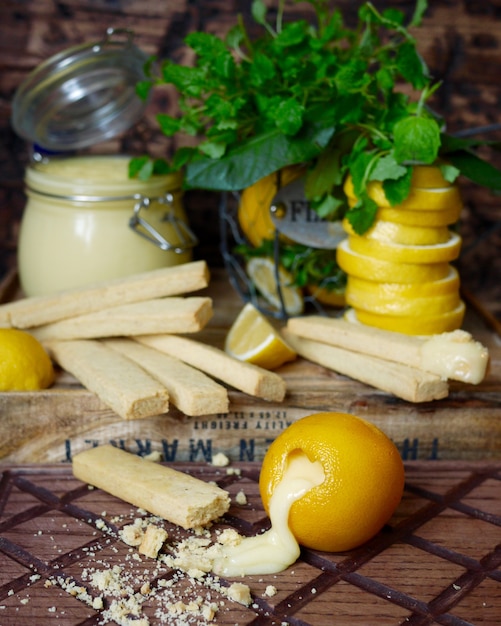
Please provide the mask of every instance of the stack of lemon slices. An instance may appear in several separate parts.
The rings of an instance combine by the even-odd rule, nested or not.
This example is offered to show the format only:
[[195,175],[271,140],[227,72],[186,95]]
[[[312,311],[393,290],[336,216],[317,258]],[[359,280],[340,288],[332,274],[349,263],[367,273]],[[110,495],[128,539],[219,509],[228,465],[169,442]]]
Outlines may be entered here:
[[[459,255],[462,239],[449,227],[458,220],[462,207],[462,201],[458,187],[446,181],[439,167],[427,166],[416,166],[413,171],[411,190],[406,200],[398,206],[390,206],[379,181],[369,183],[368,194],[379,206],[375,223],[362,237],[356,234],[347,220],[343,224],[348,237],[339,245],[337,255],[338,264],[347,273],[346,301],[350,308],[346,317],[375,327],[412,335],[428,335],[459,329],[463,320],[465,307],[460,297],[458,272],[451,264]],[[344,189],[351,207],[357,202],[352,182],[348,177]]]

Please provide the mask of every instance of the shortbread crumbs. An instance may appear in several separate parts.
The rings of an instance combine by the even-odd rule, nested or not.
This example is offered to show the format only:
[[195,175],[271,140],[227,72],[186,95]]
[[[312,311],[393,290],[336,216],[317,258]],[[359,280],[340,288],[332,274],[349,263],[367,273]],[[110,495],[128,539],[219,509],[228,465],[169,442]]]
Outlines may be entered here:
[[225,467],[229,465],[230,464],[230,460],[227,455],[221,452],[219,452],[212,457],[211,463],[213,466],[220,467]]

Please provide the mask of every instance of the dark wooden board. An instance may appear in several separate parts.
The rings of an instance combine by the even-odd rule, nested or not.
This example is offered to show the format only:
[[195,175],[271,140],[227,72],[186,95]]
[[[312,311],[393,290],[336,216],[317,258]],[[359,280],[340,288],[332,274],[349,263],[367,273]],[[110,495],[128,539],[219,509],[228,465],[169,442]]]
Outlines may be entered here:
[[[6,467],[0,485],[0,625],[9,626],[32,623],[42,626],[55,623],[71,626],[93,626],[117,623],[105,619],[107,605],[117,598],[92,586],[89,571],[119,566],[134,592],[148,579],[154,592],[142,606],[150,624],[181,624],[174,618],[160,620],[156,611],[164,613],[167,602],[172,602],[172,593],[160,585],[162,580],[173,579],[173,595],[186,603],[198,594],[223,603],[213,623],[221,625],[266,626],[285,624],[292,626],[395,626],[400,625],[497,626],[501,615],[501,463],[431,462],[408,462],[406,466],[406,490],[399,508],[382,532],[366,545],[347,553],[332,554],[303,550],[299,561],[278,575],[251,576],[237,579],[250,586],[254,602],[248,608],[223,598],[218,592],[176,576],[167,566],[156,567],[155,560],[131,558],[131,549],[116,536],[119,529],[140,515],[133,507],[97,489],[91,490],[73,477],[69,465]],[[232,464],[241,471],[240,476],[206,464],[171,464],[175,468],[218,483],[233,495],[242,489],[248,498],[245,506],[234,503],[224,520],[212,529],[230,526],[251,536],[269,525],[258,492],[259,463]],[[80,585],[93,597],[104,596],[104,609],[94,609],[62,589],[57,580]],[[185,536],[186,532],[163,522],[173,542]],[[276,596],[263,595],[268,584],[276,587]],[[107,530],[100,530],[98,519],[104,520]],[[224,586],[233,580],[221,580]]]

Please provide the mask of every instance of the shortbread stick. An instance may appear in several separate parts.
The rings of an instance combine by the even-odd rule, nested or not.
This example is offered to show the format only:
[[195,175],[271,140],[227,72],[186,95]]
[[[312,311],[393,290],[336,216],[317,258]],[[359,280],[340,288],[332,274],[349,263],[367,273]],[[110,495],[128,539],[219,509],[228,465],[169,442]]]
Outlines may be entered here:
[[208,483],[187,474],[147,460],[109,445],[102,445],[74,455],[72,463],[73,473],[76,478],[101,489],[130,504],[187,529],[199,528],[208,524],[228,511],[230,504],[229,493],[213,484]]
[[138,419],[166,413],[169,408],[169,396],[165,386],[133,362],[95,340],[51,342],[46,346],[52,358],[64,369],[72,374],[89,390],[93,392],[108,406],[124,419]]
[[174,333],[188,333],[197,332],[203,328],[212,316],[213,312],[211,299],[206,297],[169,297],[114,307],[57,322],[29,330],[40,341],[70,339],[95,338],[136,335],[167,332]]
[[189,263],[150,271],[123,278],[99,282],[86,287],[76,288],[49,295],[31,297],[0,305],[0,326],[10,326],[18,328],[30,328],[124,304],[168,296],[176,296],[206,288],[209,282],[209,271],[205,261],[195,261]]
[[489,359],[488,350],[465,331],[458,330],[428,337],[412,336],[371,327],[356,322],[343,319],[318,316],[308,316],[303,318],[292,318],[288,320],[287,329],[297,335],[353,351],[371,355],[433,373],[443,378],[457,380],[474,384],[481,382],[485,375]]
[[136,363],[161,382],[168,391],[171,402],[180,410],[188,416],[208,415],[228,412],[228,394],[225,388],[204,374],[179,360],[158,351],[150,347],[142,345],[128,338],[103,340],[104,345],[122,354]]
[[165,334],[163,335],[149,335],[134,337],[138,342],[170,355],[218,379],[247,394],[267,400],[281,402],[284,398],[286,391],[286,384],[282,377],[275,373],[252,364],[237,360],[216,347],[204,344],[189,338]]
[[289,344],[299,355],[311,361],[344,375],[411,402],[418,403],[443,398],[448,395],[448,383],[436,375],[380,358],[366,355],[333,346],[317,341],[300,337],[284,328],[283,334]]

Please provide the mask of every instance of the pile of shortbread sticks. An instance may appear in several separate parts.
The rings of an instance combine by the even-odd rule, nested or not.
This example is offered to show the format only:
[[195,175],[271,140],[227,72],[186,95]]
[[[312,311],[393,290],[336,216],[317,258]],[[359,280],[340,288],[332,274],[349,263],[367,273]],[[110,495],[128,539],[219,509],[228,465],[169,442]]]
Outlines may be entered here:
[[209,285],[209,270],[204,260],[184,264],[49,295],[28,297],[0,305],[0,327],[12,327],[27,330],[41,342],[58,365],[71,374],[85,387],[96,394],[109,407],[124,419],[137,419],[168,413],[170,402],[188,416],[228,413],[228,390],[221,382],[246,393],[270,401],[282,401],[285,395],[285,382],[278,374],[232,358],[222,350],[191,338],[202,329],[213,316],[212,298],[196,295],[186,295],[203,289]]

